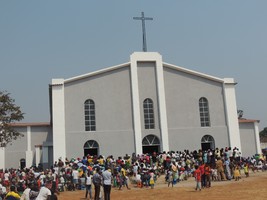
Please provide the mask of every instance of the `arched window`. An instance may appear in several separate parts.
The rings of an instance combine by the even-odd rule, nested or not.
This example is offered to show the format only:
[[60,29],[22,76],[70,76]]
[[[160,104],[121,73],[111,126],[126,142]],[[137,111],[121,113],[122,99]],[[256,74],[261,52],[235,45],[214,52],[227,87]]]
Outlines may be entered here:
[[201,127],[205,127],[210,126],[209,108],[208,104],[208,100],[205,98],[203,97],[199,99],[199,107],[200,119]]
[[142,141],[142,147],[144,155],[146,153],[147,153],[151,154],[155,152],[159,152],[160,148],[160,141],[158,137],[154,135],[149,135],[145,137],[144,137]]
[[96,155],[98,155],[99,149],[99,143],[98,145],[97,141],[93,140],[91,140],[87,141],[84,145],[84,156],[91,155],[91,156]]
[[96,130],[96,126],[95,111],[95,104],[93,100],[89,99],[85,101],[84,106],[85,125],[85,131],[94,131]]
[[210,150],[208,149],[213,150],[215,149],[215,142],[214,138],[210,135],[206,135],[202,137],[201,142],[202,150]]
[[145,146],[156,145],[160,145],[160,142],[157,136],[153,135],[149,135],[145,137],[144,137],[142,141],[142,145]]
[[94,140],[91,140],[87,141],[84,145],[84,149],[90,149],[95,148],[99,148],[99,147],[98,143]]
[[144,115],[144,121],[145,129],[153,129],[155,128],[154,117],[153,101],[151,99],[147,98],[148,99],[145,99],[143,103]]

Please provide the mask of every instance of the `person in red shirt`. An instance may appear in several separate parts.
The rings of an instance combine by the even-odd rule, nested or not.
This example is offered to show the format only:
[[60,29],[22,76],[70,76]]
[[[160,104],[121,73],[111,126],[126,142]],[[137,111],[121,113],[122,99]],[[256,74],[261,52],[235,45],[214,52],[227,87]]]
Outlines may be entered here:
[[205,166],[204,170],[205,168],[205,179],[206,187],[211,187],[211,168],[209,163],[206,163]]
[[205,164],[203,163],[201,163],[200,167],[199,165],[199,169],[201,172],[201,188],[202,188],[206,187],[206,183],[205,179],[206,181],[205,170]]
[[200,192],[201,190],[201,174],[202,176],[201,171],[197,165],[195,167],[194,175],[196,182],[196,186],[195,190],[199,189]]

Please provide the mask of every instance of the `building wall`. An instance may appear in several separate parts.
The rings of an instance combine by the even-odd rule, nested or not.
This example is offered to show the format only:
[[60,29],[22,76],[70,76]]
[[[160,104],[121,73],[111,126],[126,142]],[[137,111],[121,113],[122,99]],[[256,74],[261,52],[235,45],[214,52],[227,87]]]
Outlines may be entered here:
[[[132,108],[130,78],[130,72],[129,67],[125,67],[97,75],[69,83],[65,83],[65,107],[66,141],[66,151],[68,157],[83,156],[83,147],[87,140],[96,140],[100,147],[100,153],[105,155],[110,153],[117,154],[122,150],[133,152],[134,150],[134,144]],[[87,99],[91,99],[95,102],[96,120],[96,131],[88,132],[90,131],[85,131],[84,112],[84,103]],[[113,147],[109,146],[113,143]]]
[[42,145],[44,141],[45,142],[52,142],[52,131],[51,127],[42,127],[38,126],[40,127],[31,127],[31,133],[32,131],[31,140],[31,150],[33,150],[35,149],[35,145]]
[[[69,83],[65,83],[65,109],[66,131],[66,144],[72,148],[66,148],[68,156],[74,157],[83,155],[83,146],[87,140],[94,140],[98,142],[99,146],[99,153],[104,154],[112,149],[112,154],[120,154],[115,146],[111,148],[105,143],[107,137],[110,144],[117,144],[117,138],[125,138],[128,144],[121,144],[128,154],[134,152],[134,140],[131,93],[130,76],[130,72],[128,67],[118,69]],[[170,149],[175,150],[183,148],[198,149],[201,147],[201,138],[205,135],[209,135],[213,136],[216,146],[220,147],[225,146],[229,146],[228,132],[226,121],[222,83],[217,82],[165,67],[164,70],[164,79],[166,98],[166,103],[168,124]],[[140,117],[142,132],[142,138],[150,134],[156,135],[161,140],[160,129],[158,99],[156,81],[156,71],[154,62],[137,62],[138,82],[138,86],[140,106]],[[84,102],[88,99],[94,100],[96,108],[96,132],[88,132],[84,131]],[[144,129],[144,124],[143,101],[147,98],[153,99],[155,119],[155,129],[149,130]],[[201,127],[199,113],[199,99],[203,97],[207,98],[209,103],[210,119],[211,127]],[[184,144],[184,141],[192,141],[192,142]]]
[[26,159],[27,141],[27,127],[22,127],[20,128],[16,128],[16,130],[24,135],[24,137],[19,138],[16,140],[12,141],[12,144],[8,144],[5,150],[5,160],[6,168],[19,168],[20,166],[20,159]]
[[[16,168],[20,167],[20,160],[23,159],[27,160],[26,159],[27,144],[28,144],[27,126],[23,126],[21,127],[17,127],[15,128],[16,130],[24,135],[24,137],[19,138],[16,140],[12,141],[12,145],[8,144],[5,150],[5,162],[6,168]],[[35,145],[41,145],[46,141],[51,141],[52,136],[52,132],[51,127],[47,126],[36,126],[31,127],[31,149],[30,149],[33,153],[32,165],[36,164],[35,163]]]
[[251,157],[251,156],[256,154],[257,152],[256,145],[256,141],[254,129],[254,123],[239,123],[240,132],[242,148],[242,156],[247,157]]
[[[170,149],[176,149],[180,150],[185,148],[193,149],[197,149],[201,148],[201,138],[205,135],[211,135],[215,141],[215,146],[222,147],[229,146],[228,133],[226,122],[225,110],[224,106],[223,87],[222,83],[220,83],[175,70],[165,67],[164,72],[164,76],[166,99],[166,103],[168,119],[169,136],[170,144]],[[199,106],[199,99],[202,97],[207,98],[209,105],[210,122],[211,126],[209,127],[201,127],[200,123]]]

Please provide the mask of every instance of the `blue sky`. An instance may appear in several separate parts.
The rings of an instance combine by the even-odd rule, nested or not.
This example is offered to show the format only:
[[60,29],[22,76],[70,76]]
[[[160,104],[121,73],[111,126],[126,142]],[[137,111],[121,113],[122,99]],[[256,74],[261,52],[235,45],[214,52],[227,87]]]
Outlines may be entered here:
[[123,0],[106,1],[92,0],[48,0],[44,1],[36,0],[0,0],[0,67],[1,71],[0,90],[8,91],[25,114],[24,122],[44,122],[49,121],[49,109],[48,86],[53,78],[68,78],[130,61],[130,54],[136,51],[142,51],[142,41],[141,22],[132,19],[141,15],[142,10],[147,17],[153,17],[153,21],[146,21],[147,43],[148,51],[159,52],[163,57],[164,62],[173,64],[221,78],[232,77],[238,83],[236,87],[237,107],[244,111],[244,118],[260,120],[260,129],[267,126],[266,82],[267,66],[267,23],[266,0],[225,0],[221,1],[207,0],[178,0],[174,1],[144,0],[127,1]]

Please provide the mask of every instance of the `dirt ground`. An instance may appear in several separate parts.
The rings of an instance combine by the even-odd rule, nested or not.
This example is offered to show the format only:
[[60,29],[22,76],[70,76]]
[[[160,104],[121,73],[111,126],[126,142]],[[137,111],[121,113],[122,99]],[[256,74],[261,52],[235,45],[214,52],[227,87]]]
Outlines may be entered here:
[[[148,200],[156,200],[160,199],[165,200],[172,200],[176,199],[183,200],[223,200],[227,199],[238,200],[263,200],[267,199],[267,172],[258,172],[254,173],[250,173],[250,177],[246,178],[243,175],[241,180],[237,181],[233,180],[229,181],[213,182],[211,188],[202,189],[202,191],[195,191],[195,182],[193,178],[189,178],[189,180],[180,182],[172,187],[168,187],[164,182],[164,176],[161,176],[155,185],[155,189],[147,188],[138,188],[134,185],[131,185],[131,190],[127,190],[127,187],[120,190],[112,188],[111,195],[111,200],[120,200],[124,199],[131,200],[139,200],[143,199]],[[79,191],[66,191],[61,193],[58,197],[59,200],[84,200],[85,193],[84,189]]]

